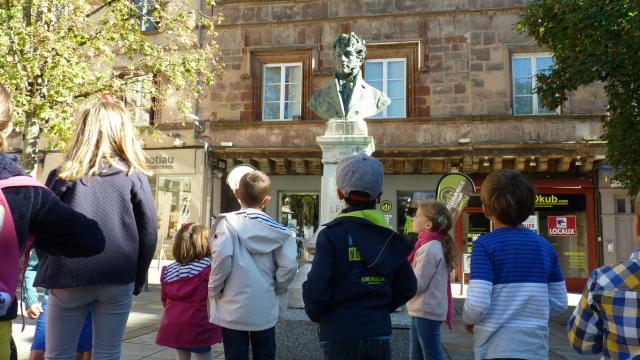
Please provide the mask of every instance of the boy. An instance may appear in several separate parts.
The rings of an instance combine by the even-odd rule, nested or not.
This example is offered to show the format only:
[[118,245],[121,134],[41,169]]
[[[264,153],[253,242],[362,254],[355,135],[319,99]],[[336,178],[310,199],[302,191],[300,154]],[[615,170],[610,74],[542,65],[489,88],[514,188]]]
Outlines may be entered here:
[[398,234],[392,230],[381,212],[374,209],[382,193],[383,179],[383,167],[379,161],[365,154],[359,154],[342,160],[338,165],[336,176],[338,197],[345,202],[344,210],[318,234],[314,259],[306,281],[303,285],[303,297],[306,312],[311,320],[319,323],[319,336],[325,359],[362,359],[373,360],[391,359],[390,341],[391,329],[390,314],[416,294],[416,278],[407,260],[410,249]]
[[241,177],[238,189],[234,189],[234,193],[241,206],[240,210],[218,216],[214,226],[215,232],[210,241],[212,256],[212,269],[209,281],[210,322],[222,327],[223,343],[226,359],[248,359],[248,349],[250,340],[254,360],[275,360],[275,327],[279,313],[279,297],[286,293],[288,286],[295,276],[297,268],[296,256],[297,252],[295,240],[286,229],[262,211],[270,201],[270,180],[267,175],[259,171],[252,171]]
[[535,191],[528,178],[514,170],[498,170],[490,174],[482,184],[481,195],[483,212],[492,222],[494,231],[480,237],[474,242],[471,258],[471,270],[469,286],[463,312],[463,319],[468,330],[474,334],[474,347],[475,359],[548,359],[548,321],[550,313],[557,313],[567,309],[567,297],[566,288],[555,251],[547,240],[521,225],[533,213],[535,201]]
[[591,274],[580,302],[568,323],[569,342],[577,352],[586,354],[593,353],[602,353],[602,359],[637,359],[640,355],[640,324],[638,320],[640,314],[640,194],[635,198],[635,226],[636,244],[639,248],[631,254],[631,258],[615,266],[605,266],[594,270]]

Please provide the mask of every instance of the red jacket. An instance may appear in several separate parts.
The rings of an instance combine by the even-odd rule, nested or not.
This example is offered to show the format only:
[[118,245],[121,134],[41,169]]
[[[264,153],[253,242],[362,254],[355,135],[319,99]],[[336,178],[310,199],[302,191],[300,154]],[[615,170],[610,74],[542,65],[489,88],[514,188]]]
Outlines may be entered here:
[[158,331],[156,341],[158,345],[182,349],[206,347],[222,342],[221,328],[208,322],[207,300],[208,292],[208,281],[211,267],[208,266],[195,275],[171,281],[167,283],[165,279],[166,266],[163,269],[161,283],[161,298],[164,308],[164,312],[160,327]]

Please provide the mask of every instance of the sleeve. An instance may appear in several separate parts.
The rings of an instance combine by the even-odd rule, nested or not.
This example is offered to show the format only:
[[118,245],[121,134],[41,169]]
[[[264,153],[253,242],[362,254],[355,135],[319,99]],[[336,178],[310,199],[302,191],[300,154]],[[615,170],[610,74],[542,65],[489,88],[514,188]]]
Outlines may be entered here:
[[303,299],[305,310],[311,321],[318,323],[331,303],[332,294],[330,285],[333,275],[335,253],[330,244],[330,240],[327,236],[327,231],[323,230],[318,235],[316,243],[316,250],[311,268],[308,274],[307,279],[302,285]]
[[24,278],[24,284],[23,289],[22,300],[25,305],[27,309],[34,304],[38,303],[38,295],[37,288],[33,285],[36,273],[39,265],[37,256],[35,251],[31,251],[28,264],[25,271]]
[[550,310],[550,314],[553,315],[558,314],[566,310],[568,306],[568,298],[566,286],[560,267],[557,255],[552,247],[551,252],[552,253],[551,260],[551,271],[548,282],[548,293]]
[[39,250],[54,256],[77,257],[86,257],[95,255],[103,251],[105,246],[105,238],[97,222],[83,215],[61,201],[52,191],[42,188],[35,188],[34,204],[29,226],[29,230],[34,231],[36,235],[34,246]]
[[221,295],[224,288],[225,281],[232,271],[233,259],[233,237],[235,233],[228,225],[224,217],[219,217],[214,226],[215,231],[210,238],[210,244],[212,263],[208,286],[209,298],[218,299]]
[[419,249],[416,253],[414,261],[413,268],[417,282],[417,287],[416,292],[419,293],[424,292],[432,279],[436,272],[438,263],[437,260],[429,250],[431,248],[424,248],[428,245],[424,245],[422,249]]
[[591,273],[588,281],[579,303],[576,307],[567,325],[569,342],[575,351],[582,354],[599,353],[603,352],[603,322],[602,317],[598,308],[594,302],[592,295],[597,286],[598,272],[598,268]]
[[147,272],[156,249],[157,239],[157,221],[156,212],[149,184],[147,179],[143,174],[136,172],[136,179],[132,180],[137,181],[132,188],[132,197],[131,195],[133,209],[138,235],[139,246],[136,278],[134,290],[134,295],[138,295],[142,289],[147,280]]
[[401,266],[395,274],[392,280],[392,297],[389,311],[392,312],[415,296],[416,292],[417,284],[416,278],[412,268],[407,259],[403,257]]
[[161,281],[160,279],[161,285],[161,302],[163,306],[163,308],[166,308],[166,303],[167,297],[165,285],[165,281],[166,271],[167,271],[165,266],[163,266],[161,273]]
[[295,278],[297,270],[297,249],[295,239],[290,235],[283,245],[277,249],[274,255],[275,261],[277,267],[275,279],[275,290],[278,295],[284,294],[287,290],[289,285]]
[[467,292],[467,298],[464,303],[463,310],[463,320],[465,324],[475,325],[482,319],[490,307],[493,288],[493,267],[489,253],[481,241],[477,240],[473,246],[471,257],[471,271],[469,285]]

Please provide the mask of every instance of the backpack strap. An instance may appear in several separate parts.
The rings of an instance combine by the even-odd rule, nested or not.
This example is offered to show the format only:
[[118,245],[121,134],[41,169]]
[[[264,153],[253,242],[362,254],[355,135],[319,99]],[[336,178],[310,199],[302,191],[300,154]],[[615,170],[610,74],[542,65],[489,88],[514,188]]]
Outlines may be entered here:
[[[17,236],[13,219],[9,205],[3,193],[3,189],[11,187],[45,187],[33,178],[26,176],[16,176],[11,178],[0,180],[0,217],[2,221],[0,225],[0,316],[6,315],[15,295],[20,273],[20,257],[24,254],[28,254],[32,246],[34,237],[33,234],[28,234],[23,252],[20,251]],[[26,257],[25,266],[28,261]]]

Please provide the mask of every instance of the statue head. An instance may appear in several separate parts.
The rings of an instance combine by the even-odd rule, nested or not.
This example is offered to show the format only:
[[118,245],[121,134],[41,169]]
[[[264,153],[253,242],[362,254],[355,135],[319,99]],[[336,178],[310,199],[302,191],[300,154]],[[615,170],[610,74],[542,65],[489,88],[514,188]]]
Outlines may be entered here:
[[366,58],[366,50],[365,41],[359,38],[354,32],[347,34],[342,34],[337,37],[333,44],[333,52],[335,63],[335,73],[338,78],[343,79],[347,79],[355,77],[360,71],[360,69]]

